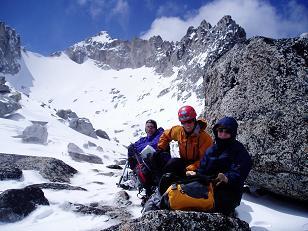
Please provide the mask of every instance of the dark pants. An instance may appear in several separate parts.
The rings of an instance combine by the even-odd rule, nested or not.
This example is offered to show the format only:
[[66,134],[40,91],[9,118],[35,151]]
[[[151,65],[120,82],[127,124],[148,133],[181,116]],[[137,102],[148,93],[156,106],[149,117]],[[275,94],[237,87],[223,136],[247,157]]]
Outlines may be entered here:
[[214,189],[215,207],[215,212],[218,212],[222,213],[226,215],[230,215],[234,210],[240,203],[240,199],[237,193],[233,192],[235,191],[231,189],[225,185],[222,184],[220,185]]
[[179,158],[171,158],[166,164],[163,168],[162,171],[164,173],[172,173],[180,177],[185,177],[186,175],[186,165],[183,159]]

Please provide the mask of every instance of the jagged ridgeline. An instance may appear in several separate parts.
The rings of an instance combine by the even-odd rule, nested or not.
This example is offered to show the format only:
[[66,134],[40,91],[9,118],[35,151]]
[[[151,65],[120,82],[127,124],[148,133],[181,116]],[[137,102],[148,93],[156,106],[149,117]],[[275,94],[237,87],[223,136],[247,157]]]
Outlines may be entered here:
[[[177,74],[178,84],[176,85],[179,99],[190,96],[180,94],[184,91],[196,92],[200,98],[204,100],[204,111],[210,127],[223,115],[234,116],[239,122],[239,139],[245,144],[253,158],[254,165],[247,182],[253,186],[264,188],[275,193],[303,201],[308,201],[308,189],[306,185],[308,181],[307,140],[308,106],[307,94],[308,90],[308,41],[307,36],[295,38],[275,40],[270,38],[258,37],[247,39],[244,29],[235,23],[230,16],[225,16],[213,27],[204,20],[197,28],[190,27],[184,37],[178,43],[163,41],[160,36],[155,36],[146,41],[138,38],[128,41],[123,41],[111,38],[106,32],[102,32],[95,36],[74,45],[64,51],[75,63],[82,63],[87,59],[93,59],[101,69],[110,69],[137,68],[143,66],[154,67],[157,72],[166,76],[171,75],[175,67],[179,70]],[[20,41],[18,35],[10,28],[0,23],[0,72],[13,74],[19,71],[18,60],[20,56]]]

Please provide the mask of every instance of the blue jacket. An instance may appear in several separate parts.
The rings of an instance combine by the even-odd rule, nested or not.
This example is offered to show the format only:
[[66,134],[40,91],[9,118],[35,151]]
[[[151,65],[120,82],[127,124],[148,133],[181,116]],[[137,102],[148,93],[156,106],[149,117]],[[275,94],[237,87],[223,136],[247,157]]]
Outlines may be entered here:
[[139,140],[134,143],[134,147],[137,152],[137,153],[141,153],[142,150],[148,145],[152,146],[155,150],[157,150],[157,146],[159,139],[161,135],[164,131],[164,129],[160,127],[157,130],[152,136],[148,136],[140,138]]
[[[215,136],[215,144],[206,151],[204,156],[200,163],[200,168],[196,171],[200,174],[216,177],[218,173],[222,173],[228,178],[228,182],[225,186],[232,190],[235,194],[237,199],[237,203],[239,204],[241,199],[244,183],[251,169],[252,165],[251,158],[243,144],[236,140],[237,130],[238,125],[235,119],[231,117],[224,117],[216,123],[216,124],[213,128],[213,132]],[[218,138],[217,133],[217,127],[221,126],[228,128],[231,132],[231,138],[227,140],[222,140]]]

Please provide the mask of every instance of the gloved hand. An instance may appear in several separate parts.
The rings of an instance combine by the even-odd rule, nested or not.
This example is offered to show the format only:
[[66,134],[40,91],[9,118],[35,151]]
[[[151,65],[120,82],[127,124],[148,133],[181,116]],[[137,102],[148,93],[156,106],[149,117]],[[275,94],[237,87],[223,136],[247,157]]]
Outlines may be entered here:
[[223,173],[219,173],[215,179],[213,180],[215,181],[213,181],[216,186],[220,185],[222,183],[228,183],[228,179]]

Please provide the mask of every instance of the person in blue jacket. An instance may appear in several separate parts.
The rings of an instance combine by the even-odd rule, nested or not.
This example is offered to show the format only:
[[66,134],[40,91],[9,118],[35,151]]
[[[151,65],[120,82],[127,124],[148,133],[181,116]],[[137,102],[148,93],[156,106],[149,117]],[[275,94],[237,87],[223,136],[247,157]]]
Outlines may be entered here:
[[[242,196],[244,183],[252,167],[252,161],[250,156],[243,144],[236,140],[237,131],[238,125],[236,121],[233,117],[224,117],[215,124],[213,131],[215,138],[215,144],[206,151],[204,156],[200,163],[200,167],[196,170],[197,174],[209,176],[214,178],[214,188],[215,208],[215,212],[220,212],[226,214],[231,214],[240,203]],[[194,172],[188,172],[188,175],[194,175]]]
[[142,137],[137,141],[129,146],[128,149],[128,159],[130,167],[133,170],[137,164],[137,160],[135,159],[135,155],[136,153],[140,154],[144,148],[148,145],[149,145],[156,150],[157,150],[157,145],[160,137],[164,130],[162,127],[157,128],[157,124],[155,120],[150,119],[146,121],[145,126],[145,131],[147,135],[148,136]]
[[141,186],[145,189],[146,195],[140,199],[142,199],[141,205],[144,205],[145,203],[153,192],[153,188],[157,183],[157,179],[159,175],[156,171],[161,169],[157,166],[163,166],[170,158],[170,154],[165,152],[163,156],[156,153],[157,149],[157,145],[160,137],[165,130],[161,127],[157,128],[157,124],[155,120],[150,119],[145,122],[145,131],[147,136],[141,138],[137,141],[128,147],[128,160],[130,168],[134,171],[138,163],[137,158],[141,158],[140,154],[148,144],[150,146],[156,151],[143,160],[147,163],[147,166],[151,168],[151,173],[148,177],[148,183]]

